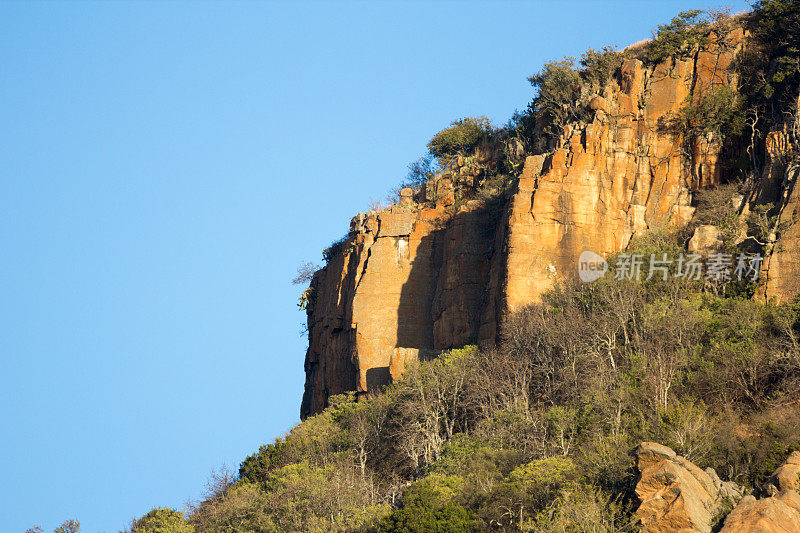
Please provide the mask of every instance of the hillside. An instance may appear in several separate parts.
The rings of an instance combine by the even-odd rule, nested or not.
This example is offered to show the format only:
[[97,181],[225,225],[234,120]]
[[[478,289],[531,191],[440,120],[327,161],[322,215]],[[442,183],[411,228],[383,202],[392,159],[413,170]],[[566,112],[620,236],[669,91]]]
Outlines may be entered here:
[[413,164],[391,205],[356,214],[345,237],[324,251],[325,266],[297,277],[311,282],[300,301],[308,316],[309,341],[301,424],[244,460],[237,472],[212,478],[206,498],[185,513],[159,508],[131,524],[132,531],[649,531],[800,531],[800,303],[795,273],[800,273],[798,146],[800,83],[800,4],[787,0],[763,0],[750,13],[686,12],[660,27],[653,40],[621,50],[589,50],[578,60],[551,61],[529,79],[536,93],[527,109],[499,128],[481,116],[459,119],[430,139],[428,156]]

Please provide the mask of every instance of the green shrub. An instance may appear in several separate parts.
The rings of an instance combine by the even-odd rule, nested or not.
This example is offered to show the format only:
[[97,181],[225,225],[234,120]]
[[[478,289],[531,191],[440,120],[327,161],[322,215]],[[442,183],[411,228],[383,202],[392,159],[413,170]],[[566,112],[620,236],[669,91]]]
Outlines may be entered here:
[[707,28],[707,21],[702,18],[704,11],[695,9],[682,12],[671,20],[669,24],[659,25],[655,37],[647,46],[645,54],[647,60],[653,64],[661,62],[670,57],[682,58],[689,54],[693,47],[702,43],[705,29]]
[[580,64],[581,66],[580,77],[590,85],[595,92],[600,92],[605,85],[613,76],[622,63],[623,59],[623,54],[610,46],[606,46],[599,50],[590,49],[581,56]]
[[578,119],[582,116],[581,109],[575,104],[580,94],[581,78],[574,66],[574,58],[567,57],[562,60],[547,62],[539,72],[529,77],[528,80],[537,91],[536,95],[528,106],[528,111],[536,123],[541,124],[541,131],[550,139],[558,138],[561,134],[564,127],[569,121]]
[[564,491],[554,503],[551,509],[538,515],[531,529],[543,533],[617,533],[628,532],[633,533],[639,531],[639,527],[629,507],[622,504],[618,498],[609,496],[602,491],[594,487],[585,485],[578,485],[575,489]]
[[323,250],[322,255],[324,262],[327,264],[334,258],[344,251],[346,246],[348,242],[349,236],[345,234],[345,236],[335,241],[328,247]]
[[131,533],[194,533],[194,527],[185,521],[183,513],[170,508],[155,508],[137,520],[134,520],[131,525]]
[[453,157],[472,149],[486,136],[492,131],[491,122],[486,116],[466,117],[455,121],[447,128],[437,133],[427,144],[430,153],[444,163],[451,161]]
[[267,507],[268,500],[266,495],[257,484],[241,481],[227,487],[223,490],[218,491],[214,496],[201,503],[190,515],[189,522],[197,533],[215,533],[221,531],[232,531],[252,533],[260,532],[275,532],[279,531]]
[[286,459],[287,443],[279,437],[275,442],[267,445],[262,445],[256,453],[249,456],[241,463],[238,473],[240,479],[248,482],[264,484],[269,474],[276,469],[286,464]]
[[687,101],[680,110],[681,118],[685,123],[689,134],[693,137],[705,136],[712,134],[722,138],[729,136],[737,136],[741,134],[744,128],[744,114],[736,90],[727,85],[718,85],[696,99]]
[[437,532],[448,533],[458,533],[472,530],[475,523],[472,512],[454,502],[463,487],[463,480],[457,476],[445,476],[438,474],[431,474],[412,484],[402,495],[402,505],[381,521],[381,531],[394,532],[423,533]]

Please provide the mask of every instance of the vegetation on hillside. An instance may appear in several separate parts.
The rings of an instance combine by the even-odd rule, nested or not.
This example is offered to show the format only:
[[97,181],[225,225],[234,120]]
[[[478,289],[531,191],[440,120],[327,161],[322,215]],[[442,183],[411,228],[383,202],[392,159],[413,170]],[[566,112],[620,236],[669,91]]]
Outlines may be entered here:
[[[463,531],[471,530],[574,531],[632,531],[635,475],[629,452],[640,440],[663,442],[702,467],[713,466],[722,476],[755,489],[791,451],[800,450],[800,414],[793,406],[800,388],[800,303],[780,305],[718,295],[702,282],[673,276],[642,281],[608,277],[592,284],[564,284],[546,295],[542,303],[521,309],[506,322],[500,344],[494,349],[467,347],[409,367],[402,378],[371,398],[354,401],[352,394],[332,398],[330,407],[242,461],[237,476],[217,476],[206,499],[193,507],[178,531]],[[639,240],[630,251],[676,253],[682,248],[675,235],[658,234]],[[154,510],[136,523],[145,524],[165,511]]]

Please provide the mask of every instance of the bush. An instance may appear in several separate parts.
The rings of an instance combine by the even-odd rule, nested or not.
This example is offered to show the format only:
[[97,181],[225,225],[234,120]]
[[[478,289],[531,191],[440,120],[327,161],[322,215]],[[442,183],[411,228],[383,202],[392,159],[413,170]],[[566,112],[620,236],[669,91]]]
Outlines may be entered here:
[[720,235],[724,244],[730,246],[738,238],[742,229],[738,214],[738,210],[734,203],[735,196],[740,192],[741,183],[731,183],[712,188],[700,190],[695,194],[696,204],[696,209],[692,225],[712,225],[720,228]]
[[455,121],[447,128],[437,133],[428,143],[428,152],[445,164],[451,161],[453,157],[472,149],[478,144],[480,140],[490,133],[492,129],[490,120],[484,116],[478,117],[467,117]]
[[131,523],[131,533],[194,533],[194,527],[186,522],[182,513],[171,508],[154,508],[145,515]]
[[647,60],[652,64],[658,63],[670,57],[684,58],[697,45],[703,43],[703,33],[707,26],[707,22],[702,18],[703,10],[687,10],[672,19],[670,23],[658,26],[658,30],[653,40],[648,44],[645,55]]
[[432,532],[453,533],[469,531],[475,523],[472,513],[454,501],[463,487],[463,480],[457,476],[445,476],[438,474],[431,474],[416,482],[403,492],[401,506],[382,520],[380,530],[390,532],[427,533]]
[[591,486],[579,485],[577,488],[563,492],[555,502],[551,511],[540,514],[537,518],[535,525],[535,531],[543,533],[579,533],[586,532],[599,533],[636,532],[640,530],[629,508],[622,504],[616,499]]
[[279,531],[266,507],[268,502],[267,496],[257,485],[243,481],[239,481],[219,492],[211,498],[201,503],[190,515],[189,522],[198,533],[215,533],[221,531],[265,532],[275,532]]
[[326,265],[334,258],[343,252],[348,242],[349,236],[345,234],[345,236],[335,241],[328,247],[323,250],[322,255],[324,261]]
[[596,92],[600,92],[621,65],[623,60],[623,55],[613,47],[607,46],[599,50],[590,49],[582,55],[580,62],[581,68],[580,75],[591,87]]
[[581,78],[578,72],[574,67],[574,58],[567,57],[562,60],[546,62],[542,70],[527,79],[536,90],[537,94],[528,106],[528,112],[534,117],[537,124],[541,124],[541,131],[550,139],[559,138],[564,126],[570,121],[578,119],[582,116],[581,111],[575,103],[580,95]]

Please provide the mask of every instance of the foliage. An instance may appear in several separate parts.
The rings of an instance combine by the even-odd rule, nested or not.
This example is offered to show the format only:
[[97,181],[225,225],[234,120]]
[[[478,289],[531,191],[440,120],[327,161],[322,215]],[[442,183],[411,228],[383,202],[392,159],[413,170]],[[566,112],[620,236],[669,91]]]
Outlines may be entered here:
[[712,134],[723,138],[729,135],[740,135],[744,127],[744,116],[736,91],[728,85],[717,85],[710,90],[693,101],[687,101],[683,106],[680,112],[681,119],[686,125],[689,135],[694,138]]
[[[80,522],[73,519],[63,521],[59,526],[54,529],[54,533],[80,533]],[[27,529],[24,533],[43,533],[44,529],[37,525]]]
[[304,285],[310,283],[312,279],[314,274],[319,268],[318,266],[310,262],[303,262],[297,269],[297,273],[296,277],[291,282],[296,285]]
[[536,95],[528,106],[528,113],[533,116],[535,121],[541,123],[541,131],[550,138],[558,138],[567,122],[578,119],[582,116],[581,109],[574,104],[580,95],[580,76],[574,65],[574,58],[567,57],[559,61],[548,61],[539,72],[529,77],[528,80],[537,91]]
[[428,143],[429,153],[443,162],[448,162],[455,156],[475,147],[481,139],[492,131],[491,122],[486,116],[466,117],[455,121],[447,128],[437,133]]
[[64,521],[61,525],[54,529],[54,533],[78,533],[80,530],[80,522],[73,519]]
[[600,50],[590,49],[581,56],[580,64],[581,66],[580,77],[596,92],[601,92],[603,88],[613,76],[622,63],[623,59],[623,54],[610,46],[605,46]]
[[184,520],[184,514],[171,508],[155,508],[137,520],[132,521],[130,529],[132,533],[193,533],[195,528]]
[[409,164],[406,179],[402,186],[405,187],[418,188],[427,183],[433,176],[435,168],[433,159],[433,155],[429,153],[421,157]]
[[720,143],[733,138],[737,138],[743,134],[746,123],[746,109],[736,90],[727,85],[715,85],[705,92],[687,96],[678,113],[661,118],[658,125],[659,130],[682,138],[684,155],[688,158],[696,158],[708,143]]
[[[581,531],[585,524],[596,524],[597,531],[631,531],[637,478],[629,452],[643,439],[664,442],[703,467],[712,465],[722,476],[754,488],[792,451],[800,448],[800,415],[794,407],[781,407],[800,392],[800,304],[777,305],[715,295],[698,284],[671,277],[640,282],[609,277],[591,284],[563,284],[544,296],[543,302],[517,310],[504,325],[500,346],[493,350],[471,347],[446,352],[436,359],[407,364],[403,377],[368,398],[355,399],[353,394],[330,397],[330,407],[242,461],[237,479],[218,475],[203,501],[192,508],[187,521],[197,532],[226,530],[257,531],[458,531],[491,529],[553,531]],[[641,236],[630,244],[630,253],[664,249],[671,256],[681,250],[675,236],[664,232]]]
[[740,86],[747,100],[751,114],[766,129],[788,120],[794,121],[797,111],[794,105],[797,94],[797,87],[800,82],[800,18],[800,6],[795,0],[759,0],[754,5],[754,11],[750,19],[748,28],[752,36],[751,43],[739,58],[739,71],[742,78]]
[[720,237],[725,245],[729,246],[739,238],[742,228],[738,213],[737,196],[742,185],[737,182],[721,185],[713,188],[699,190],[695,195],[696,209],[692,225],[713,225],[720,229]]
[[457,476],[444,476],[437,474],[431,474],[413,484],[403,492],[401,505],[381,521],[381,531],[394,532],[422,533],[433,532],[461,532],[470,530],[474,523],[472,512],[453,501],[462,487],[462,480]]
[[703,17],[703,11],[694,9],[682,12],[671,20],[668,24],[660,25],[654,38],[648,45],[645,56],[648,61],[653,64],[658,63],[670,57],[681,57],[686,55],[696,46],[702,44],[707,22]]
[[189,518],[189,522],[197,533],[225,531],[249,532],[275,532],[279,531],[267,507],[268,500],[267,496],[257,485],[242,481],[230,485],[206,500],[192,512]]
[[587,532],[600,533],[635,532],[639,530],[635,521],[623,504],[594,487],[585,485],[580,485],[573,489],[562,493],[554,503],[552,508],[540,514],[537,518],[534,530],[545,533],[580,533]]
[[322,255],[324,261],[326,265],[334,258],[343,252],[348,244],[349,237],[350,236],[346,235],[341,238],[335,241],[328,247],[323,250]]

